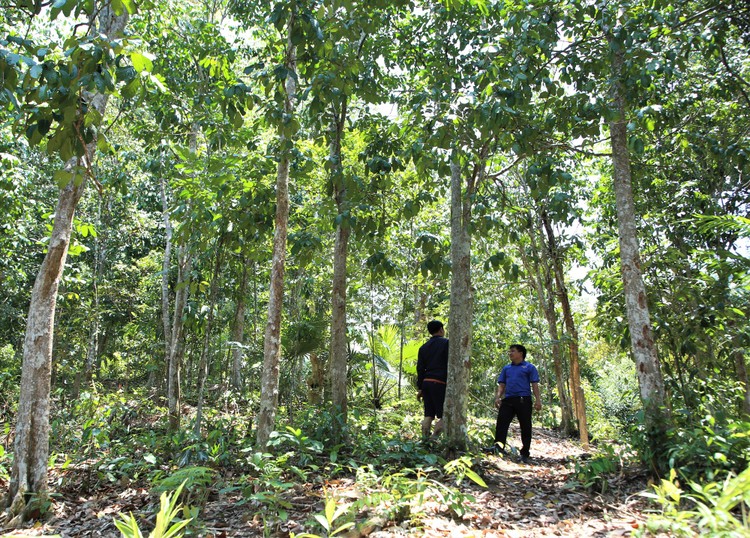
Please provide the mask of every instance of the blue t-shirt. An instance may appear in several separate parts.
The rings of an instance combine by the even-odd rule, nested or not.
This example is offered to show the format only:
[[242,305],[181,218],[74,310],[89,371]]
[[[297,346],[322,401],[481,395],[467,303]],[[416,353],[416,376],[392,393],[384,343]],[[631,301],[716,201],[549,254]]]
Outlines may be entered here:
[[505,384],[505,389],[504,398],[513,397],[532,397],[531,386],[532,383],[538,383],[540,379],[537,368],[532,364],[524,360],[517,365],[511,364],[505,365],[497,378],[497,384],[501,383]]

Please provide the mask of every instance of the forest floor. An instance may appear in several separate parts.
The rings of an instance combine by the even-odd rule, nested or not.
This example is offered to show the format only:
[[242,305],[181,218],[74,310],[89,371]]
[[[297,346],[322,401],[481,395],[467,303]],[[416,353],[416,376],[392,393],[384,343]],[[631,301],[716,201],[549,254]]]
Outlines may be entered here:
[[[648,488],[647,475],[641,470],[626,467],[608,476],[603,492],[584,488],[576,478],[576,461],[585,464],[589,457],[578,445],[548,430],[535,427],[531,461],[524,465],[511,455],[487,455],[473,459],[473,468],[487,484],[485,488],[466,478],[460,483],[458,496],[440,495],[440,488],[427,488],[424,495],[399,504],[393,492],[397,485],[381,482],[374,485],[391,492],[383,497],[383,504],[393,503],[393,511],[371,506],[348,512],[354,525],[336,535],[350,538],[364,536],[375,538],[398,536],[465,537],[629,536],[644,525],[648,503],[640,493]],[[199,516],[199,524],[190,535],[211,538],[266,536],[284,538],[305,533],[325,535],[321,525],[315,522],[315,514],[325,514],[326,499],[333,497],[339,506],[355,503],[367,493],[372,504],[373,483],[364,486],[353,477],[326,479],[297,484],[282,493],[288,516],[285,522],[266,523],[262,514],[269,514],[268,506],[254,501],[246,502],[238,491],[226,493],[212,492]],[[52,489],[56,492],[51,518],[23,529],[0,531],[0,538],[27,536],[59,536],[63,538],[121,537],[113,522],[118,514],[134,513],[141,523],[141,528],[152,528],[158,501],[146,484],[114,483],[85,494],[82,485],[85,473],[71,467],[53,472],[52,481],[62,485]],[[517,443],[518,431],[514,424],[509,435]],[[341,519],[333,524],[334,529],[346,520]],[[79,473],[79,479],[69,479]]]

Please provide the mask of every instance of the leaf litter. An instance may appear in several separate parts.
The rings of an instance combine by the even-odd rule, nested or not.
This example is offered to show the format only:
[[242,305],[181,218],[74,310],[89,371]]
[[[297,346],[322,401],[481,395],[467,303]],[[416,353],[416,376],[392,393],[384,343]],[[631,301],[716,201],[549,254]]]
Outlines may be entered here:
[[[424,495],[416,513],[402,513],[394,518],[370,517],[365,509],[357,514],[355,525],[335,535],[347,538],[363,537],[380,538],[401,536],[503,538],[569,536],[613,537],[628,536],[643,526],[646,518],[647,501],[639,494],[648,487],[648,477],[643,469],[627,467],[606,478],[605,492],[586,489],[576,479],[575,461],[584,462],[591,456],[576,443],[553,431],[534,427],[531,463],[523,464],[511,455],[482,455],[473,460],[474,469],[486,483],[486,489],[469,480],[463,480],[458,489],[475,500],[464,500],[464,512],[460,517],[437,496]],[[0,531],[0,537],[121,538],[113,522],[119,514],[134,513],[144,530],[152,528],[159,501],[146,484],[126,484],[122,481],[97,485],[93,491],[84,481],[85,472],[71,465],[64,469],[52,469],[50,490],[55,491],[49,517],[43,522],[32,522],[25,528]],[[198,516],[198,524],[186,535],[205,538],[260,537],[286,538],[300,533],[326,534],[320,526],[314,523],[316,514],[324,514],[327,495],[340,503],[352,503],[364,496],[362,489],[353,478],[327,479],[318,475],[316,480],[298,484],[283,493],[287,517],[283,522],[269,516],[269,510],[261,502],[244,500],[239,491],[214,490]],[[509,434],[511,441],[519,437],[514,423]],[[455,485],[454,481],[446,476],[446,484]]]

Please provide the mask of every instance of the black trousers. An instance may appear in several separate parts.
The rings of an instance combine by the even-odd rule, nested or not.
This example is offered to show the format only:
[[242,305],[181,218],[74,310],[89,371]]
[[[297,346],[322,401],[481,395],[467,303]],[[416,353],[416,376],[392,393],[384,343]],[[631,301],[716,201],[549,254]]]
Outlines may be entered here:
[[520,452],[521,456],[529,456],[532,434],[532,412],[533,406],[531,397],[510,397],[502,400],[502,403],[498,411],[495,434],[495,443],[501,443],[505,448],[507,437],[508,429],[514,417],[518,418],[521,431],[521,435],[522,447]]

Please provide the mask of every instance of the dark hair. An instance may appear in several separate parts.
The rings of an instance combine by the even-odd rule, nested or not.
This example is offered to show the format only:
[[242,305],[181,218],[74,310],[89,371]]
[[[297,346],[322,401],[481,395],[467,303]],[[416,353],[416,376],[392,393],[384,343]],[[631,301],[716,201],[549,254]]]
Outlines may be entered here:
[[526,347],[520,344],[514,344],[510,346],[510,349],[515,349],[521,353],[524,359],[526,358],[527,352]]
[[430,334],[433,335],[440,331],[443,327],[443,323],[437,320],[433,320],[427,323],[427,329]]

